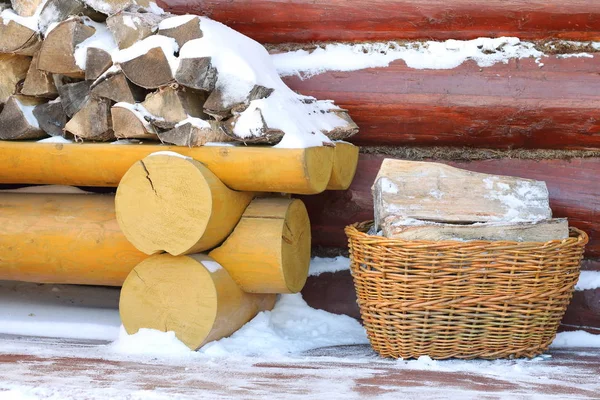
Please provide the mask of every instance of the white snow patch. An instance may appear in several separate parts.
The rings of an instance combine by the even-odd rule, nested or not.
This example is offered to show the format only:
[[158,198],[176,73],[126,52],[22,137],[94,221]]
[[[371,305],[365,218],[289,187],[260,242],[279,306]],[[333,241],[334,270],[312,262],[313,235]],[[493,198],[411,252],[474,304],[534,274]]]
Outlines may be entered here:
[[[516,222],[529,222],[542,220],[551,218],[552,214],[548,201],[548,191],[545,182],[539,181],[520,180],[516,182],[516,186],[511,188],[511,185],[499,181],[499,177],[488,177],[483,179],[484,184],[489,193],[485,195],[485,198],[500,201],[505,210],[505,215],[497,220]],[[527,209],[529,214],[524,214]]]
[[200,353],[212,356],[244,355],[249,356],[279,356],[296,353],[327,346],[358,344],[364,344],[368,342],[365,330],[355,319],[344,315],[337,315],[309,307],[299,294],[286,295],[280,296],[273,310],[262,312],[236,332],[232,336],[207,344],[199,350]]
[[34,116],[33,111],[35,107],[35,105],[30,105],[32,106],[25,105],[19,101],[17,97],[13,97],[17,105],[21,111],[25,119],[27,120],[28,124],[35,128],[39,128],[39,124],[37,118]]
[[119,330],[119,335],[117,340],[109,345],[109,350],[120,354],[171,357],[179,357],[193,354],[193,351],[178,339],[173,331],[164,332],[152,329],[140,329],[136,334],[128,335],[122,325]]
[[36,141],[39,143],[63,143],[61,144],[69,143],[73,143],[73,141],[65,138],[61,136],[53,136],[55,137],[51,137],[43,139]]
[[600,348],[600,335],[596,335],[583,331],[570,331],[568,332],[561,332],[556,335],[556,337],[550,347],[553,348],[582,348],[586,347],[591,348]]
[[95,29],[95,33],[81,43],[77,45],[74,54],[76,65],[80,68],[84,70],[86,69],[87,59],[87,48],[95,48],[103,50],[110,54],[114,52],[118,51],[118,47],[114,39],[112,34],[108,29],[106,24],[94,22],[89,17],[82,17],[84,24]]
[[224,268],[221,265],[215,261],[207,260],[202,260],[201,262],[202,264],[209,272],[214,273]]
[[329,258],[315,257],[311,260],[309,270],[309,276],[318,276],[324,273],[333,273],[350,269],[350,258],[339,256],[334,258]]
[[191,159],[191,157],[188,157],[172,151],[157,151],[159,152],[155,152],[148,155],[148,157],[153,156],[169,156],[176,157],[184,159]]
[[164,118],[155,116],[148,111],[141,103],[137,103],[133,104],[125,102],[117,102],[113,107],[125,108],[131,111],[138,119],[144,126],[147,131],[151,133],[155,133],[155,128],[148,122],[151,120],[157,121],[164,120]]
[[37,32],[38,28],[39,20],[41,12],[47,0],[44,0],[36,9],[33,15],[28,17],[24,17],[19,15],[11,9],[7,9],[3,10],[0,14],[4,24],[7,25],[11,21],[21,25],[33,31]]
[[452,69],[469,60],[473,60],[481,67],[488,67],[500,62],[507,63],[511,59],[517,59],[534,57],[539,58],[545,55],[541,52],[535,49],[533,43],[520,41],[517,37],[502,37],[498,38],[481,38],[465,41],[451,39],[444,42],[429,41],[425,42],[400,43],[394,42],[354,44],[329,44],[309,52],[305,50],[300,50],[271,55],[278,72],[283,76],[300,75],[308,77],[328,71],[350,71],[368,68],[385,67],[395,60],[403,60],[408,67],[416,69]]
[[211,126],[209,122],[200,118],[199,118],[188,116],[189,117],[185,119],[176,124],[175,127],[179,127],[185,125],[185,124],[189,124],[199,129],[208,128],[212,127]]
[[592,290],[600,288],[600,271],[581,271],[579,279],[576,285],[575,290],[579,291],[588,290]]
[[141,21],[139,17],[133,17],[130,15],[123,15],[122,18],[123,24],[128,27],[132,29],[137,30],[138,28],[136,24],[137,23],[138,25]]
[[559,54],[558,53],[557,58],[593,58],[595,57],[591,54],[587,53],[571,53],[567,54]]
[[195,18],[199,17],[196,15],[186,14],[188,15],[183,15],[171,17],[172,18],[167,18],[161,21],[158,26],[159,30],[163,30],[175,28],[189,22],[190,21]]
[[291,148],[300,148],[317,146],[331,142],[322,132],[346,125],[346,121],[332,112],[339,109],[330,101],[318,101],[311,97],[298,95],[286,86],[279,76],[268,53],[262,45],[220,23],[201,16],[200,21],[203,34],[202,38],[189,41],[181,47],[179,58],[211,57],[212,65],[218,70],[217,89],[223,93],[225,105],[229,106],[247,101],[248,95],[257,84],[275,90],[268,98],[251,101],[246,109],[240,113],[233,131],[239,138],[249,138],[262,134],[263,120],[268,128],[285,132],[285,136],[276,147]]
[[140,140],[134,139],[118,139],[118,140],[111,142],[110,143],[110,144],[117,145],[123,145],[140,144],[141,142]]
[[239,144],[228,142],[208,142],[203,145],[206,147],[235,147],[241,145]]
[[165,14],[165,11],[154,2],[149,2],[149,6],[148,11],[152,12],[152,13],[157,15],[161,15]]
[[146,54],[149,51],[154,48],[161,48],[174,74],[178,68],[179,62],[175,54],[179,49],[177,42],[172,38],[160,35],[152,35],[144,39],[123,50],[115,51],[111,54],[114,63],[123,63]]

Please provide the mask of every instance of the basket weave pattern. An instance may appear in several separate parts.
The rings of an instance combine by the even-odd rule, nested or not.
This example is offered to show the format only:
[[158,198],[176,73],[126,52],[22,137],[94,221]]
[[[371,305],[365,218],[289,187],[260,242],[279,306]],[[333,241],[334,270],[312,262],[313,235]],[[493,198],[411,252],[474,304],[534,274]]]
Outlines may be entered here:
[[546,242],[470,241],[406,241],[365,234],[373,222],[365,222],[347,226],[345,231],[349,239],[352,272],[362,317],[372,346],[381,355],[387,357],[416,358],[425,354],[435,359],[458,358],[468,359],[479,358],[533,357],[544,352],[553,340],[579,277],[579,267],[588,238],[585,232],[571,227],[571,238]]

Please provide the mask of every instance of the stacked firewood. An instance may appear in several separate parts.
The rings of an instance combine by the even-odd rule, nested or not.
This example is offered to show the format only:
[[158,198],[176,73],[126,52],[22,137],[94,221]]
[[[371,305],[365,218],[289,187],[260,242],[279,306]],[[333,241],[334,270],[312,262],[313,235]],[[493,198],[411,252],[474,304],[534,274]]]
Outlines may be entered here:
[[569,234],[567,218],[552,218],[552,211],[549,204],[549,194],[545,182],[506,176],[477,173],[437,163],[384,159],[372,189],[374,198],[375,222],[372,233],[378,233],[386,237],[407,240],[457,240],[462,241],[483,240],[524,241],[541,242],[567,238]]
[[153,3],[129,0],[12,0],[12,9],[6,8],[1,12],[0,38],[0,139],[9,140],[41,139],[51,135],[88,141],[112,141],[116,139],[144,139],[184,146],[200,146],[207,142],[232,142],[278,144],[283,147],[302,147],[329,144],[334,140],[342,140],[357,132],[357,127],[343,110],[331,103],[295,93],[282,82],[271,63],[269,54],[260,44],[210,19],[193,15],[175,16],[165,13]]

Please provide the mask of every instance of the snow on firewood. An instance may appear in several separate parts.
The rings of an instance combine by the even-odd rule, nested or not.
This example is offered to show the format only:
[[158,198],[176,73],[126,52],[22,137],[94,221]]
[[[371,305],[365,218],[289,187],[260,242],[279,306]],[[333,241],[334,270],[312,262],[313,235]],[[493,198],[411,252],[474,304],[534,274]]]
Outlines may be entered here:
[[87,57],[87,48],[95,48],[103,50],[109,53],[113,52],[117,49],[117,45],[114,40],[112,35],[105,24],[95,22],[88,18],[82,18],[85,25],[93,27],[96,31],[93,35],[77,45],[74,54],[76,65],[84,71],[86,69]]

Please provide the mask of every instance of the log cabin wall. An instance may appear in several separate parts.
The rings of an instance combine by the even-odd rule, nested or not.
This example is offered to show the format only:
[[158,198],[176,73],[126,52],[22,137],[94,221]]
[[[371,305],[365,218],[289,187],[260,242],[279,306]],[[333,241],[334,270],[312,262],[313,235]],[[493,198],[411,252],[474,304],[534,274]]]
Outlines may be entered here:
[[[331,100],[348,110],[361,129],[352,142],[363,146],[356,177],[349,190],[303,197],[311,216],[314,246],[343,252],[347,242],[342,228],[349,223],[372,218],[372,201],[370,187],[384,157],[434,160],[478,172],[513,175],[547,181],[555,217],[568,217],[572,224],[585,230],[590,236],[583,269],[600,271],[600,53],[590,58],[568,57],[557,54],[544,58],[543,68],[533,59],[520,59],[481,68],[472,60],[450,70],[420,70],[407,67],[403,61],[392,62],[389,67],[345,72],[327,72],[307,78],[287,77],[285,82],[300,93]],[[554,39],[600,41],[600,2],[593,0],[451,0],[442,2],[429,0],[227,0],[162,0],[158,5],[176,14],[189,12],[205,15],[224,23],[273,49],[312,47],[311,42],[357,42],[368,41],[472,39],[480,37],[516,36],[523,40],[540,41]],[[358,317],[351,280],[346,271],[310,278],[303,295],[311,305]],[[585,329],[600,334],[600,289],[577,292],[563,322],[564,329]]]

